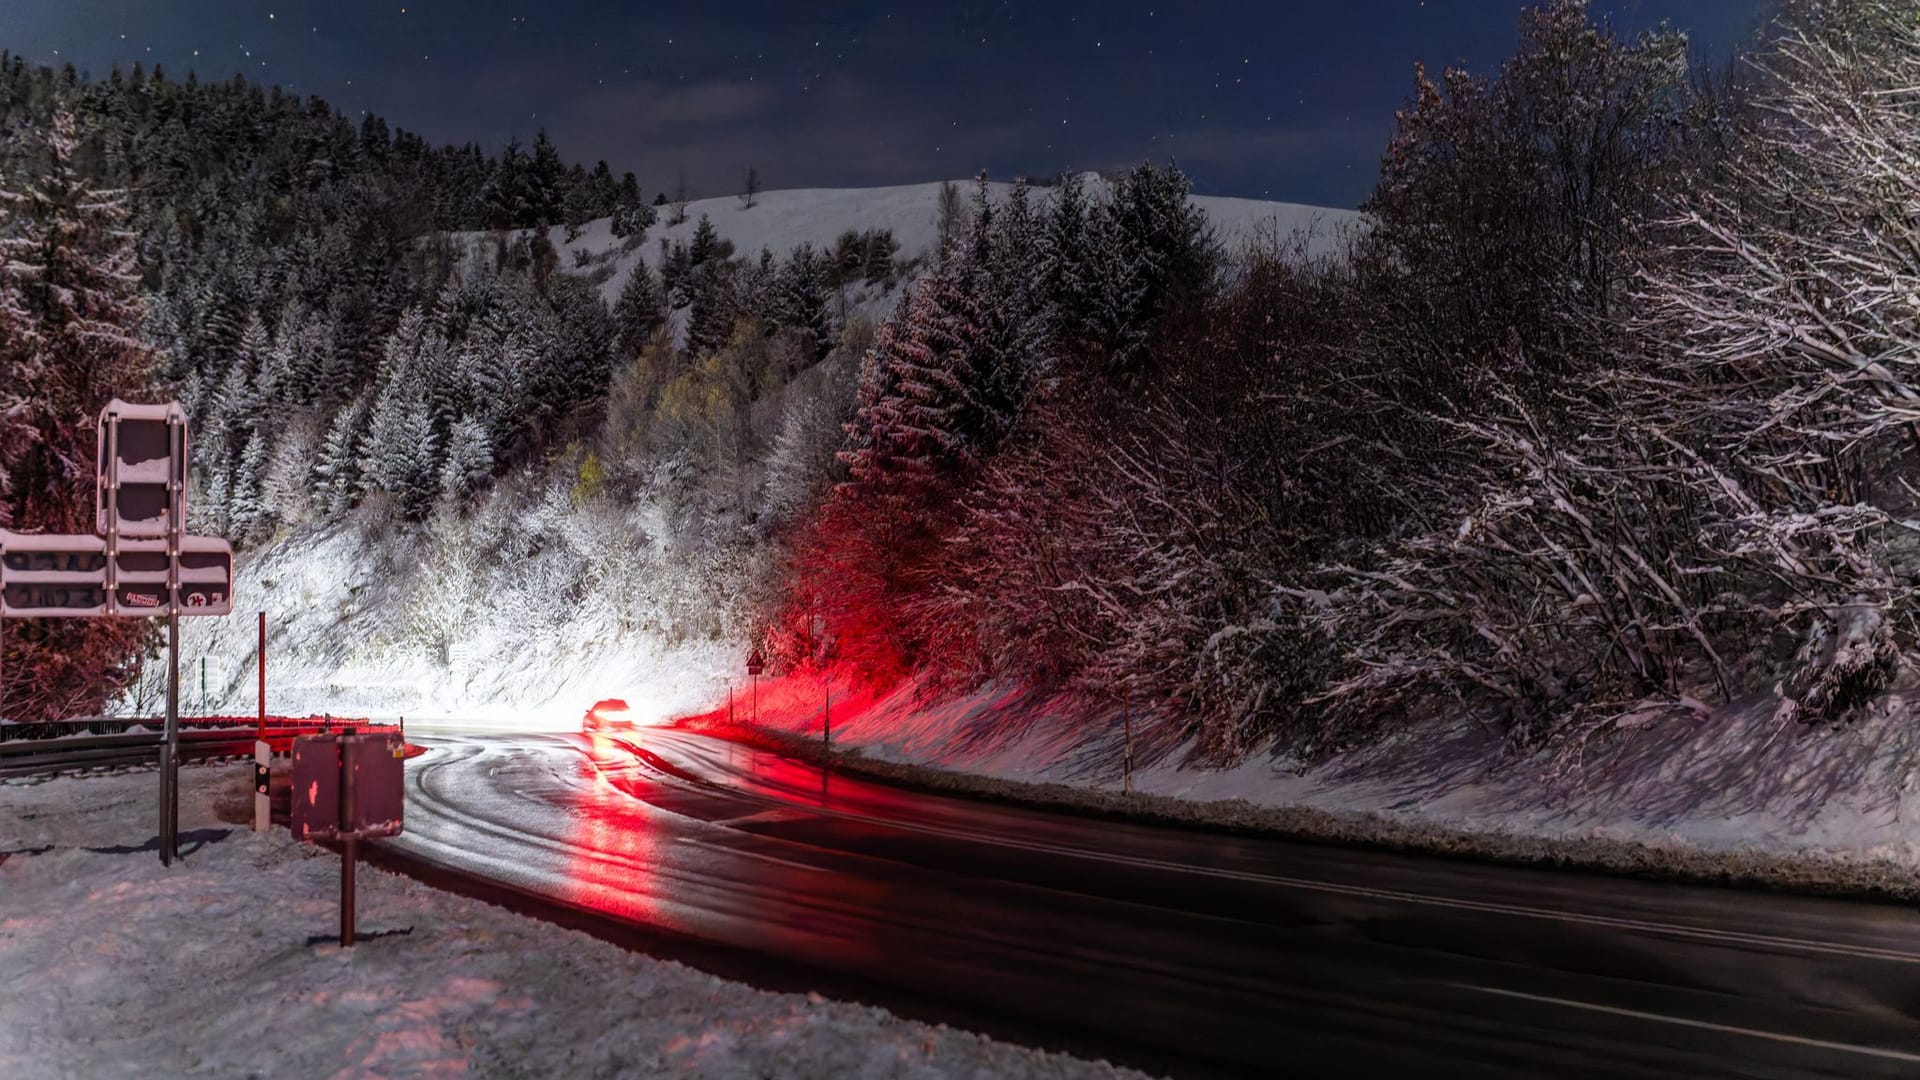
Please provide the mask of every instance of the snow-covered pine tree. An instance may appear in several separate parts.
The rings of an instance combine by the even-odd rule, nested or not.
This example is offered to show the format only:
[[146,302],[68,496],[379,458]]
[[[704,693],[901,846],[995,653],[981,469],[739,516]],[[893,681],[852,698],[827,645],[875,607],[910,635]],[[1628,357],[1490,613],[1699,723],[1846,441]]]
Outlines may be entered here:
[[831,349],[835,332],[825,258],[808,242],[794,248],[771,282],[770,313],[775,324],[803,331],[812,339],[811,359],[817,363]]
[[458,505],[487,482],[491,475],[493,459],[485,426],[473,417],[461,417],[452,425],[446,458],[440,477],[440,497],[449,504]]
[[314,472],[316,500],[322,511],[337,516],[345,512],[358,500],[362,485],[362,453],[363,431],[369,409],[367,398],[362,396],[340,409],[330,424],[322,441]]
[[1041,241],[1040,289],[1049,313],[1049,337],[1058,347],[1079,350],[1092,340],[1094,323],[1094,278],[1090,213],[1083,176],[1071,173],[1062,176],[1054,190]]
[[664,302],[655,276],[643,260],[636,260],[629,278],[623,286],[615,305],[613,314],[616,330],[618,354],[622,360],[632,360],[664,323]]
[[439,443],[432,426],[431,414],[423,396],[414,388],[397,383],[389,385],[377,400],[372,413],[366,447],[366,479],[372,486],[391,495],[403,514],[416,520],[424,515],[439,492],[438,460]]
[[703,214],[697,224],[688,249],[690,267],[698,267],[718,257],[723,257],[722,244],[708,215]]
[[848,428],[852,448],[843,455],[851,474],[851,489],[856,496],[925,495],[933,488],[970,470],[978,461],[984,441],[998,420],[987,413],[973,356],[982,317],[962,283],[970,272],[962,258],[949,261],[949,267],[922,280],[894,317],[884,324],[863,363],[855,418]]
[[1190,182],[1177,168],[1141,164],[1119,180],[1111,201],[1103,208],[1096,263],[1104,269],[1100,304],[1110,357],[1118,370],[1134,369],[1146,361],[1144,349],[1147,331],[1158,318],[1205,293],[1218,266],[1218,248],[1205,215],[1189,198]]
[[256,542],[270,535],[276,526],[276,514],[266,500],[265,484],[269,455],[268,442],[263,432],[255,430],[248,439],[232,475],[231,489],[228,494],[229,518],[233,538],[243,542]]

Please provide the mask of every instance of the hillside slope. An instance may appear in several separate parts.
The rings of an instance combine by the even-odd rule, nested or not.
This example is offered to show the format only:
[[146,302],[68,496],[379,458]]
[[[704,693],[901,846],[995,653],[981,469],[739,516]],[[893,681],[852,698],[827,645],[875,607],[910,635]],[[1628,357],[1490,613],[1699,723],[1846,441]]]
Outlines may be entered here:
[[[661,207],[662,217],[641,237],[614,238],[609,217],[587,222],[576,239],[568,241],[564,227],[554,227],[548,233],[564,268],[604,275],[600,290],[610,305],[617,297],[634,265],[643,261],[657,269],[663,239],[668,245],[689,243],[702,216],[710,220],[719,238],[732,244],[737,255],[754,259],[763,248],[783,257],[802,242],[828,249],[847,230],[889,229],[900,246],[898,258],[906,263],[931,257],[937,243],[941,182],[868,188],[774,190],[757,194],[750,209],[737,195],[688,201],[685,222],[669,225],[672,207]],[[1231,253],[1253,243],[1286,243],[1300,237],[1310,258],[1336,254],[1363,217],[1358,211],[1232,197],[1194,196],[1192,202],[1205,212],[1223,246]],[[1096,204],[1109,196],[1112,183],[1091,172],[1085,176],[1087,197]],[[990,181],[988,190],[996,201],[1004,199],[1014,184]],[[1033,188],[1035,209],[1048,205],[1049,189]],[[459,236],[469,244],[484,241],[490,234],[465,232]],[[972,197],[973,180],[954,180],[964,197]]]

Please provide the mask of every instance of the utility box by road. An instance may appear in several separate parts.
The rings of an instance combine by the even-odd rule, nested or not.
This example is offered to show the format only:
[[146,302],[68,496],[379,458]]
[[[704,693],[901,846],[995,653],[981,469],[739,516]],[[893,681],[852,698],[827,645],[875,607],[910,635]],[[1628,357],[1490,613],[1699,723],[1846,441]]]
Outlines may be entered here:
[[355,734],[349,729],[343,732],[303,736],[295,740],[293,752],[291,825],[294,838],[310,842],[335,841],[399,835],[403,825],[403,775],[405,746],[397,733]]

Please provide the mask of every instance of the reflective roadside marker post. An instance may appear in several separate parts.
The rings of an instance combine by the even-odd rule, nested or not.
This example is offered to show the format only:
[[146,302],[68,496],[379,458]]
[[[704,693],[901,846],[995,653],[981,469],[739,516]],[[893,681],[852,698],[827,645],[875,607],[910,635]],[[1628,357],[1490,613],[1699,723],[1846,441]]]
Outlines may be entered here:
[[270,781],[272,756],[271,745],[264,740],[256,740],[254,752],[254,808],[253,831],[262,833],[267,832],[270,826]]

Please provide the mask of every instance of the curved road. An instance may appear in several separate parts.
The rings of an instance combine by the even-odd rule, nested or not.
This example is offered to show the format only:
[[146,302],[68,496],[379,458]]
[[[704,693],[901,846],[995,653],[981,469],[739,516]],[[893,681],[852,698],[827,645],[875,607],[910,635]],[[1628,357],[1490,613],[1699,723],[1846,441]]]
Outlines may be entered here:
[[650,730],[616,736],[507,736],[434,738],[408,769],[407,833],[387,845],[406,863],[491,879],[538,904],[562,905],[601,929],[635,923],[821,976],[827,988],[1037,1043],[1180,1075],[1631,1076],[1920,1076],[1920,914],[1898,907],[1663,884],[1188,831],[1057,815],[897,790],[681,730]]

